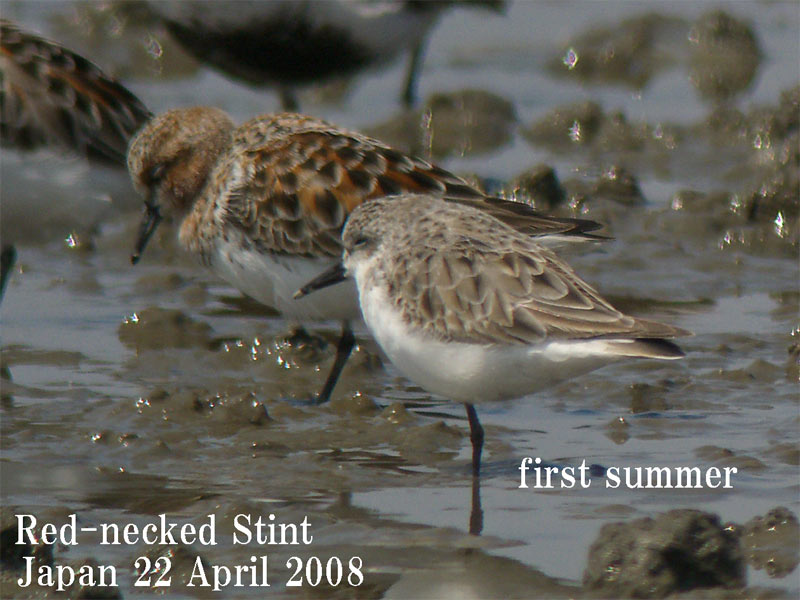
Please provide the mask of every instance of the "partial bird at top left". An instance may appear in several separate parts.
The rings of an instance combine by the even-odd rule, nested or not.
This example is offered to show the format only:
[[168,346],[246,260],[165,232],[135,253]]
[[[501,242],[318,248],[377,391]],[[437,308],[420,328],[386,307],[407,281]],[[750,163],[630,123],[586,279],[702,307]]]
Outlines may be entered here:
[[121,165],[125,164],[128,140],[150,116],[150,112],[140,100],[91,61],[56,43],[24,30],[6,20],[0,20],[0,139],[4,146],[31,149],[46,145],[59,147],[89,158]]

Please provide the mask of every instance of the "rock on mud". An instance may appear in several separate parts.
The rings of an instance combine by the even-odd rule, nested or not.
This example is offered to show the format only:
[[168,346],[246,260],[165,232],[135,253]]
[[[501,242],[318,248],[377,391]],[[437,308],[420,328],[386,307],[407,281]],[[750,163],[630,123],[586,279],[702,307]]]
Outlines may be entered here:
[[387,122],[367,129],[366,133],[402,150],[424,157],[431,156],[438,159],[455,154],[464,156],[484,154],[494,151],[510,142],[517,119],[513,103],[488,91],[467,89],[454,92],[434,94],[430,96],[421,110],[403,112]]
[[614,523],[605,525],[590,548],[588,561],[583,580],[586,587],[607,597],[662,598],[669,594],[701,588],[723,587],[728,588],[741,587],[745,584],[744,568],[745,564],[736,534],[724,528],[716,515],[695,510],[681,509],[669,511],[653,518],[648,517],[624,523]]
[[769,576],[777,578],[784,577],[793,572],[800,562],[800,526],[796,515],[784,507],[778,507],[771,510],[763,517],[755,517],[742,526],[742,544],[747,561],[754,569],[764,569]]

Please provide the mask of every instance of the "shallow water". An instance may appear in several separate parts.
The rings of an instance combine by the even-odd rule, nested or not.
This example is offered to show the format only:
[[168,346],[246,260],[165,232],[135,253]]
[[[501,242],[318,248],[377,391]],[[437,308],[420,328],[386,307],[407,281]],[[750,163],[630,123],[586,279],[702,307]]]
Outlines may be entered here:
[[[478,407],[487,436],[480,490],[482,536],[468,535],[472,500],[468,430],[461,405],[443,403],[399,376],[360,326],[358,347],[328,407],[306,403],[321,384],[333,357],[337,323],[308,327],[330,343],[289,344],[287,324],[205,272],[178,250],[166,226],[135,269],[129,263],[140,203],[125,174],[43,151],[30,155],[2,149],[2,237],[17,244],[19,258],[2,304],[2,499],[4,528],[11,513],[27,512],[60,523],[73,512],[83,524],[146,522],[163,512],[175,521],[202,523],[215,514],[220,545],[172,551],[174,578],[167,597],[205,597],[212,593],[183,586],[196,552],[210,564],[247,564],[252,554],[269,554],[271,595],[329,596],[334,589],[285,589],[290,555],[363,559],[365,579],[357,598],[578,596],[589,547],[603,524],[680,508],[702,509],[739,525],[780,505],[798,511],[798,366],[788,350],[798,336],[797,205],[762,219],[750,223],[729,206],[748,197],[780,153],[752,143],[751,130],[721,140],[704,126],[714,104],[700,97],[690,80],[686,31],[711,6],[701,3],[513,3],[504,15],[459,9],[446,14],[430,39],[420,95],[469,89],[490,90],[513,104],[508,143],[497,147],[476,138],[438,159],[447,168],[509,191],[515,178],[538,162],[552,165],[570,192],[620,163],[635,175],[646,202],[632,205],[592,198],[572,205],[605,224],[613,242],[568,251],[571,264],[622,309],[692,330],[696,336],[680,341],[687,359],[668,363],[630,362],[606,368],[521,400]],[[162,59],[149,58],[141,45],[146,33],[129,22],[109,41],[114,4],[4,4],[4,16],[66,43],[119,75],[155,112],[199,101],[223,107],[238,119],[278,109],[277,95],[240,86],[192,63],[165,39]],[[583,31],[654,11],[677,20],[658,31],[659,56],[667,56],[644,87],[558,76],[548,67]],[[598,473],[588,489],[519,489],[519,463],[527,456],[555,465],[738,467],[731,490],[608,489]],[[798,84],[800,9],[796,3],[734,3],[720,6],[752,27],[763,55],[752,83],[729,103],[747,115],[756,106],[777,106],[781,92]],[[680,132],[674,149],[618,144],[575,147],[533,143],[522,133],[555,108],[590,99],[629,121]],[[403,65],[360,76],[337,103],[310,92],[301,98],[304,110],[355,129],[372,130],[395,118]],[[312,546],[232,546],[233,515],[274,513],[279,521],[298,523],[307,515],[315,537]],[[121,591],[127,598],[143,591],[133,587],[135,557],[167,552],[145,544],[100,547],[91,535],[80,546],[55,548],[56,563],[93,559],[118,566]],[[796,598],[800,592],[796,567],[778,575],[748,566],[747,584]],[[3,595],[27,596],[13,585],[13,572],[3,571]],[[797,556],[799,539],[777,545],[776,557]],[[263,589],[227,588],[227,597],[263,596]],[[678,203],[679,190],[722,193]],[[354,589],[338,586],[338,595],[351,598]],[[433,136],[443,135],[434,113]]]

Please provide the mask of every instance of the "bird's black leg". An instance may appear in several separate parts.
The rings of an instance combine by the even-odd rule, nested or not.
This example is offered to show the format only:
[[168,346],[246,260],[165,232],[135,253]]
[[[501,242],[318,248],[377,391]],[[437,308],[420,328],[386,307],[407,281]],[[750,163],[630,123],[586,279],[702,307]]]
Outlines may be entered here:
[[293,112],[297,112],[299,109],[299,104],[296,93],[293,89],[281,86],[279,89],[279,94],[281,102],[282,108],[284,111]]
[[323,387],[317,398],[316,403],[322,404],[328,401],[342,371],[344,366],[350,355],[355,344],[355,338],[348,322],[344,322],[342,326],[342,332],[337,347],[334,363]]
[[480,477],[472,477],[472,488],[471,507],[469,527],[469,534],[477,536],[481,534],[483,526],[483,513],[481,505],[480,492]]
[[2,251],[0,254],[0,300],[2,300],[3,294],[12,268],[16,258],[16,251],[13,245],[8,244],[3,246]]
[[470,437],[472,445],[472,471],[473,477],[479,477],[480,473],[480,465],[482,449],[484,438],[484,431],[480,423],[475,409],[473,405],[467,403],[465,405],[470,428]]
[[402,99],[403,103],[408,107],[412,107],[416,100],[418,79],[424,53],[424,47],[425,41],[421,40],[411,51]]

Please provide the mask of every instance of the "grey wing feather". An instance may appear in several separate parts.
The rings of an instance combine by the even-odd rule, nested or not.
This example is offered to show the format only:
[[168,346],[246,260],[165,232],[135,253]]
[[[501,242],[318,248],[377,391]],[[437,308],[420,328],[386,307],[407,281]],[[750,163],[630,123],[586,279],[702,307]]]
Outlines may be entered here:
[[576,240],[586,240],[603,241],[612,239],[606,236],[590,233],[602,228],[601,224],[593,220],[564,217],[556,217],[544,214],[534,209],[529,205],[523,202],[494,197],[469,198],[457,197],[445,197],[448,201],[477,208],[489,214],[518,231],[527,235],[535,237],[546,236],[559,236],[563,238],[572,238]]
[[[530,240],[517,239],[508,247],[493,251],[476,253],[466,244],[457,248],[449,247],[446,255],[431,248],[426,256],[408,258],[427,262],[427,268],[408,268],[399,276],[406,279],[406,293],[412,290],[424,301],[407,303],[402,308],[411,320],[437,338],[472,343],[534,344],[549,339],[623,338],[628,339],[673,337],[689,333],[670,326],[637,319],[623,314],[608,303],[590,286],[579,278],[570,267],[547,249]],[[437,285],[431,285],[430,279],[436,279]]]

